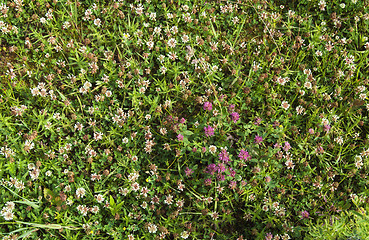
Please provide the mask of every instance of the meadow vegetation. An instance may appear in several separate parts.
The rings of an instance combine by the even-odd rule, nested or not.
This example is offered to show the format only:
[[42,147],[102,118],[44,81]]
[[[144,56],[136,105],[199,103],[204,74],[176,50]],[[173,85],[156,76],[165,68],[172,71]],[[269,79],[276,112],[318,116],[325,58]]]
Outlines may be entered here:
[[352,0],[232,0],[8,0],[0,0],[0,233],[1,239],[205,239],[367,239],[369,235],[368,214],[369,128],[368,124],[369,50],[369,18],[368,1]]

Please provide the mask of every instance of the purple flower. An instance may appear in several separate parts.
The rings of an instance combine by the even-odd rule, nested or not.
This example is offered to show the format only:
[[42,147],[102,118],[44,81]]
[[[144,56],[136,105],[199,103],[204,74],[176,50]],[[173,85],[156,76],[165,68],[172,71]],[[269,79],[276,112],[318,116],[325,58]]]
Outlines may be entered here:
[[217,168],[218,167],[214,164],[209,164],[207,167],[207,168],[206,172],[212,175],[216,172]]
[[265,178],[265,182],[269,183],[271,181],[271,177],[270,176],[266,176]]
[[226,171],[226,168],[224,164],[223,163],[219,163],[217,167],[217,168],[218,173],[221,173]]
[[242,149],[241,150],[238,156],[241,160],[243,160],[247,161],[250,157],[249,153],[246,151]]
[[310,134],[314,134],[314,129],[311,128],[308,130]]
[[324,131],[328,132],[329,131],[331,127],[328,125],[324,125],[324,128],[323,126]]
[[231,112],[235,109],[235,105],[234,104],[230,104],[228,107],[229,112]]
[[323,154],[324,152],[324,150],[322,146],[318,146],[316,150],[317,154]]
[[177,137],[177,138],[179,141],[183,141],[184,137],[183,135],[179,134]]
[[230,161],[229,155],[226,149],[222,149],[219,155],[219,158],[222,162],[227,163]]
[[239,119],[240,118],[238,113],[237,112],[233,112],[232,114],[231,112],[231,118],[234,123],[236,123]]
[[203,109],[206,110],[211,111],[212,109],[212,103],[210,102],[205,102],[203,106]]
[[207,126],[209,127],[205,127],[204,126],[205,134],[207,137],[214,135],[214,128],[209,125]]
[[195,172],[191,169],[187,167],[185,171],[186,176],[188,177],[193,173]]
[[212,181],[211,178],[206,179],[204,180],[204,184],[207,186],[210,186]]
[[307,211],[303,211],[302,210],[301,215],[303,219],[308,218],[309,218],[309,212]]
[[218,174],[217,177],[218,181],[224,181],[225,180],[225,176],[220,174]]
[[285,145],[283,148],[284,151],[288,152],[291,148],[291,147],[288,141],[287,142],[286,140]]
[[229,167],[230,175],[228,176],[235,177],[236,174],[235,169],[234,171],[231,167],[230,169]]
[[282,146],[278,143],[274,144],[274,146],[275,149],[280,149],[281,147]]
[[184,124],[186,121],[184,118],[181,118],[180,123]]
[[263,140],[263,138],[261,136],[257,135],[255,137],[255,142],[256,144],[260,144]]
[[237,185],[236,181],[231,181],[229,184],[229,188],[231,189],[235,189]]
[[260,124],[262,119],[260,118],[258,116],[255,120],[254,124],[259,126]]
[[202,150],[203,153],[207,152],[206,151],[206,147],[203,147]]
[[271,234],[270,232],[266,234],[265,239],[266,240],[272,240],[273,237],[272,232]]

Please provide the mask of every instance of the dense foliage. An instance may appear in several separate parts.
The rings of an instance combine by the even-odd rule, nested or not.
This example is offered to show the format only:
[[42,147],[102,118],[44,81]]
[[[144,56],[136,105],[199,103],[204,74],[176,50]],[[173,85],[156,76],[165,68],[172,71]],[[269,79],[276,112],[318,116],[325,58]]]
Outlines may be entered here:
[[351,212],[345,217],[366,216],[369,190],[367,177],[369,148],[368,103],[369,72],[368,67],[369,42],[368,38],[369,14],[367,1],[349,0],[321,0],[277,1],[255,0],[225,1],[185,0],[95,0],[12,0],[0,2],[0,73],[0,210],[0,230],[2,239],[113,239],[301,239],[311,234],[318,234],[322,223],[330,224],[345,212]]

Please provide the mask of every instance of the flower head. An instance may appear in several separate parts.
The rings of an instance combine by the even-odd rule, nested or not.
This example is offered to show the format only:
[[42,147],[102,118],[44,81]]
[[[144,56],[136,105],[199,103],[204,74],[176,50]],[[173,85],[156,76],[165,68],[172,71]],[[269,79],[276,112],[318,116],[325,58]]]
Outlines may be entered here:
[[303,219],[305,218],[309,218],[309,212],[307,211],[303,211],[302,210],[301,215]]
[[260,144],[263,140],[264,139],[260,136],[259,135],[255,136],[255,142],[256,144]]
[[214,135],[214,128],[209,125],[206,127],[204,127],[206,137],[207,136],[208,137]]
[[249,153],[247,153],[249,152],[242,149],[241,150],[238,156],[241,160],[243,160],[247,161],[250,157]]
[[231,118],[234,123],[236,123],[239,119],[240,118],[238,113],[237,112],[233,112],[232,114],[231,112]]
[[212,103],[210,102],[205,102],[203,106],[203,109],[206,110],[211,111],[212,109]]
[[179,134],[178,134],[177,138],[179,141],[183,141],[184,137],[183,135]]

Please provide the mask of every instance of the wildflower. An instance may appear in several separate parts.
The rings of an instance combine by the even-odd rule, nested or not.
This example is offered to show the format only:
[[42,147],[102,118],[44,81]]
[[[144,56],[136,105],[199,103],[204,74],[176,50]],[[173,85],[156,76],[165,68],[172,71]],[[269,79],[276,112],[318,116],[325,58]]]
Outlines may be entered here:
[[105,199],[104,199],[103,195],[99,194],[97,195],[95,195],[95,197],[98,203],[102,203]]
[[187,239],[189,236],[190,235],[189,232],[185,231],[184,230],[181,234],[181,236],[183,239]]
[[329,125],[329,123],[328,119],[324,118],[322,118],[322,124],[325,125]]
[[241,160],[243,160],[247,161],[250,157],[249,153],[247,153],[249,152],[242,149],[241,150],[238,156]]
[[95,134],[94,132],[94,137],[95,141],[102,140],[103,133],[97,132]]
[[211,216],[213,220],[217,220],[219,215],[218,214],[217,212],[213,212],[209,215]]
[[209,147],[209,152],[213,154],[217,151],[217,147],[213,145],[212,145],[210,146]]
[[212,103],[210,102],[205,102],[203,106],[203,109],[206,110],[211,111],[212,109]]
[[290,143],[286,141],[285,144],[284,148],[283,146],[284,151],[288,152],[291,148],[290,144],[288,144]]
[[77,198],[81,198],[79,197],[83,198],[85,196],[85,192],[86,192],[84,188],[78,188],[76,191]]
[[221,160],[221,161],[226,163],[230,161],[229,155],[226,148],[222,149],[219,155],[219,160]]
[[259,126],[261,123],[262,119],[258,117],[256,118],[255,119],[254,125],[255,125]]
[[168,40],[168,46],[172,48],[174,48],[175,47],[177,42],[176,41],[174,38],[172,38]]
[[122,141],[124,144],[128,143],[128,138],[126,137],[125,138],[124,137]]
[[157,229],[157,226],[155,224],[149,223],[148,226],[148,231],[151,233],[156,233]]
[[296,107],[296,111],[298,115],[302,114],[305,110],[301,105],[300,105]]
[[205,136],[209,137],[210,136],[214,135],[214,128],[209,125],[206,127],[204,127],[205,132]]
[[311,128],[308,130],[310,134],[314,134],[314,129]]
[[173,196],[169,194],[170,195],[166,196],[166,200],[165,198],[164,203],[169,204],[167,205],[171,205],[173,201]]
[[6,205],[6,209],[9,211],[13,211],[15,207],[15,203],[13,202],[7,202]]
[[233,112],[232,114],[231,112],[231,118],[234,123],[236,123],[239,119],[239,114],[237,112]]
[[181,37],[183,43],[187,43],[189,40],[189,36],[185,34]]
[[266,240],[272,240],[273,236],[273,234],[269,232],[269,233],[266,234],[265,239]]
[[204,185],[206,186],[210,186],[212,181],[211,178],[206,179],[204,181]]
[[316,153],[319,154],[323,154],[324,152],[324,150],[322,146],[318,146],[316,150]]
[[312,87],[312,86],[311,82],[307,81],[306,83],[305,81],[304,87],[308,88],[306,89],[311,89]]
[[287,167],[287,169],[291,169],[290,168],[294,169],[294,165],[295,166],[292,160],[290,159],[288,160],[287,160],[285,164]]
[[330,125],[324,125],[323,129],[325,132],[329,132],[330,128],[331,128]]
[[271,177],[270,176],[266,176],[265,178],[265,182],[268,183],[271,181]]
[[185,173],[188,178],[192,173],[193,173],[195,172],[191,169],[187,167],[186,168]]
[[356,156],[355,157],[355,166],[359,169],[363,166],[362,157],[358,155]]
[[165,74],[167,70],[167,68],[163,66],[160,68],[160,72],[163,74]]
[[99,27],[101,26],[101,20],[98,18],[94,20],[94,24]]
[[14,217],[14,213],[10,210],[8,210],[3,213],[2,214],[5,220],[8,221],[12,220]]
[[177,136],[178,141],[183,141],[184,137],[183,135],[179,134]]
[[140,189],[140,185],[136,182],[134,182],[133,184],[132,182],[131,188],[132,186],[132,190],[136,192]]
[[344,142],[342,137],[340,136],[334,139],[334,141],[340,145],[344,144],[342,143]]
[[256,144],[260,144],[263,140],[263,138],[261,136],[257,135],[255,137],[255,142]]
[[305,218],[309,218],[309,212],[307,211],[303,211],[302,210],[301,215],[303,219]]
[[130,38],[130,34],[126,33],[124,33],[123,36],[123,40],[125,41]]
[[283,101],[281,105],[282,108],[286,110],[288,110],[289,106],[290,108],[290,103],[289,105],[287,101]]

